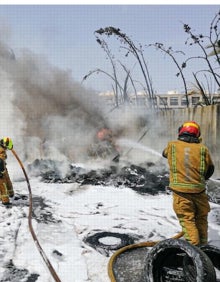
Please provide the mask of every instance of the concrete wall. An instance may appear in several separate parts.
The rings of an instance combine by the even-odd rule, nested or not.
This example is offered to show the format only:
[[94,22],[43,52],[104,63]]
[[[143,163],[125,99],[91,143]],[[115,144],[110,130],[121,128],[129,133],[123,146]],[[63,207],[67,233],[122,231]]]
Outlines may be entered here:
[[157,114],[158,118],[169,127],[169,133],[170,137],[176,138],[177,132],[180,125],[185,121],[190,120],[194,120],[200,125],[201,129],[201,136],[203,141],[210,149],[214,154],[217,149],[217,145],[218,141],[217,134],[219,127],[220,120],[219,119],[220,105],[213,105],[211,106],[202,107],[174,110],[164,111]]
[[[201,107],[193,108],[188,108],[172,110],[161,111],[151,116],[149,124],[149,131],[140,143],[147,148],[153,149],[156,152],[161,153],[168,141],[177,139],[178,128],[181,126],[184,121],[190,120],[194,120],[200,124],[202,141],[209,149],[211,153],[212,158],[215,165],[215,171],[214,178],[220,178],[220,105],[212,105],[210,106]],[[136,151],[132,154],[139,154],[143,159],[143,161],[148,161],[145,153]],[[159,161],[163,161],[162,159]]]
[[212,105],[210,106],[201,107],[193,108],[188,108],[177,110],[164,111],[159,113],[158,114],[159,119],[168,126],[169,126],[171,134],[168,134],[170,138],[177,139],[177,132],[178,128],[184,121],[189,120],[195,120],[200,125],[201,129],[201,133],[202,141],[210,150],[212,157],[216,169],[215,176],[220,175],[220,105]]

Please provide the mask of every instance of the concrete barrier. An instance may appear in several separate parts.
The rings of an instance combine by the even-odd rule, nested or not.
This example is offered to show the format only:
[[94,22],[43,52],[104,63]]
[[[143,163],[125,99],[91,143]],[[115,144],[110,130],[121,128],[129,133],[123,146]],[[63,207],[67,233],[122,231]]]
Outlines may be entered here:
[[199,107],[170,110],[166,110],[155,113],[150,122],[149,123],[149,131],[143,139],[141,143],[157,151],[158,152],[162,152],[168,141],[173,139],[177,139],[177,135],[179,126],[181,126],[184,121],[190,120],[194,120],[199,124],[201,128],[201,132],[202,142],[209,148],[213,161],[215,165],[215,169],[214,178],[220,178],[220,105],[211,105],[209,106]]

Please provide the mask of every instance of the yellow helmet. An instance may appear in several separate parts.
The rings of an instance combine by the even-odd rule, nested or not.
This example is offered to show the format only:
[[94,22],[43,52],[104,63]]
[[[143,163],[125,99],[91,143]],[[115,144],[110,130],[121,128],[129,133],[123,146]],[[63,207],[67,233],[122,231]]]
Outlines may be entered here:
[[0,141],[1,145],[7,149],[12,150],[13,148],[13,143],[11,138],[7,137],[3,137]]

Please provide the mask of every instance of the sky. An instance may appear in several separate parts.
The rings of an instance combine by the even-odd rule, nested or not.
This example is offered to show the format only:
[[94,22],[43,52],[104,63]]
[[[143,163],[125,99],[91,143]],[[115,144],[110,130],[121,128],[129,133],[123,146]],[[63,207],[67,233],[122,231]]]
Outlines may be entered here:
[[[112,73],[112,67],[104,52],[96,41],[94,33],[98,29],[110,26],[118,28],[125,33],[137,44],[149,45],[158,42],[162,43],[167,47],[172,46],[173,50],[186,52],[186,56],[177,55],[179,62],[183,62],[185,58],[197,54],[198,50],[195,46],[185,46],[187,35],[183,29],[183,23],[189,24],[196,33],[208,34],[211,21],[219,9],[219,5],[211,4],[196,4],[191,5],[163,4],[130,4],[106,5],[84,3],[81,5],[68,3],[52,2],[28,5],[24,2],[10,2],[6,5],[0,5],[0,32],[1,38],[13,51],[16,57],[20,56],[24,49],[41,56],[53,65],[61,69],[70,71],[74,80],[81,83],[85,75],[98,68],[110,74]],[[171,59],[152,47],[147,47],[144,53],[152,81],[153,87],[157,93],[165,93],[171,90],[183,92],[183,84],[180,77],[176,78],[177,69]],[[123,50],[119,51],[120,42],[114,38],[104,38],[109,46],[116,59],[126,65],[132,72],[132,78],[140,82],[139,87],[144,80],[136,62],[132,56],[125,60]],[[103,73],[90,75],[83,83],[85,87],[94,89],[100,92],[112,90],[112,80]],[[203,67],[202,61],[190,64],[186,73],[187,83],[191,86],[193,82],[192,71]],[[118,74],[123,85],[125,79],[125,73],[118,64]]]

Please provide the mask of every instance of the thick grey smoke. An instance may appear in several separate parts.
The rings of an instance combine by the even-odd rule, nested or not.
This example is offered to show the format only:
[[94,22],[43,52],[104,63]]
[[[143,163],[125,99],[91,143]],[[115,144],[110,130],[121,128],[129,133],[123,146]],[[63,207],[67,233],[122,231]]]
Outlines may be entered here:
[[49,148],[53,151],[53,157],[55,152],[72,157],[80,153],[84,146],[90,143],[91,139],[98,127],[104,126],[104,120],[102,117],[102,108],[101,101],[97,101],[98,97],[91,91],[85,89],[78,83],[74,81],[69,72],[61,70],[49,64],[45,58],[34,54],[25,49],[19,57],[15,56],[9,47],[5,43],[0,43],[0,72],[1,90],[0,94],[1,98],[1,136],[8,135],[15,139],[15,144],[19,144],[24,156],[29,157],[34,154],[40,155],[49,155]]
[[0,73],[1,89],[0,93],[1,103],[1,120],[0,135],[13,137],[16,149],[23,158],[30,161],[38,158],[42,158],[46,157],[61,160],[66,159],[77,161],[81,159],[86,158],[87,148],[94,140],[94,136],[99,128],[107,126],[114,130],[119,137],[123,137],[133,136],[134,139],[138,137],[138,128],[140,128],[140,120],[145,118],[146,113],[129,109],[109,111],[104,100],[103,100],[93,91],[86,89],[73,79],[71,72],[62,70],[50,64],[45,57],[35,54],[29,50],[23,50],[19,55],[13,53],[13,49],[4,42],[0,42]]

